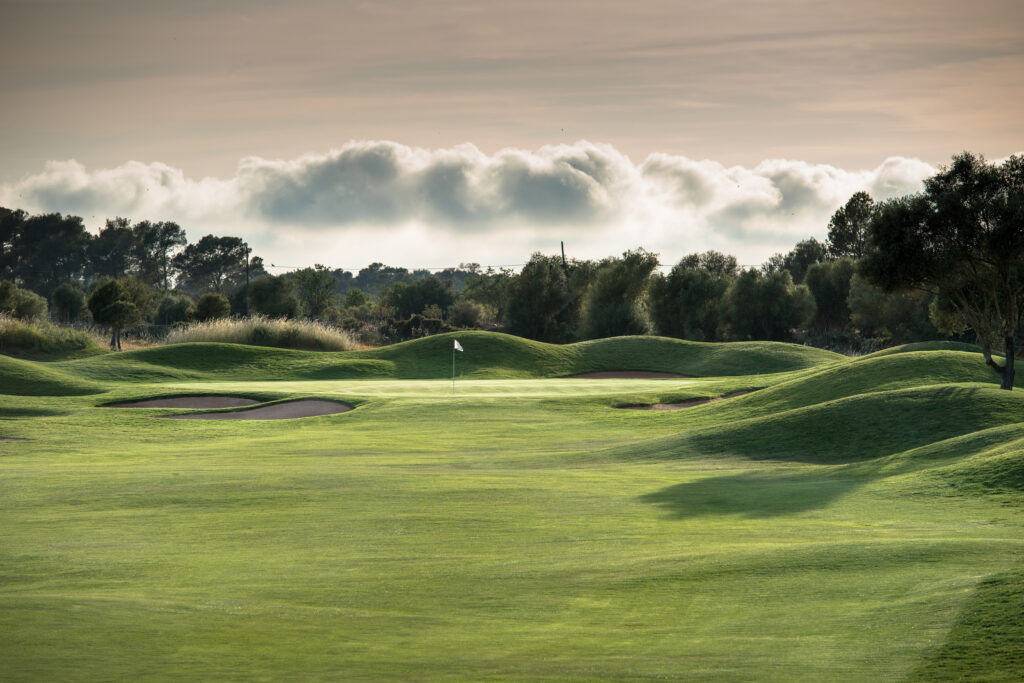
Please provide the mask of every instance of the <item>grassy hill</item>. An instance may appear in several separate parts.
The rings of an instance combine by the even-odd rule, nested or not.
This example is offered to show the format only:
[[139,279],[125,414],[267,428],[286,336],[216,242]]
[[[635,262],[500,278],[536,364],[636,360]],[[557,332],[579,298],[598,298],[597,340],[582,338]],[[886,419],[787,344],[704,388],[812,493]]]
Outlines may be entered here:
[[[221,344],[183,344],[49,364],[0,359],[0,440],[0,463],[0,667],[11,680],[80,680],[173,677],[204,679],[644,679],[741,681],[1024,680],[1024,393],[997,390],[996,377],[969,349],[911,347],[852,360],[818,350],[783,344],[698,344],[639,336],[555,346],[488,333],[460,333],[459,392],[449,387],[452,334],[355,353],[311,353]],[[273,422],[161,420],[167,409],[118,409],[108,402],[160,395],[215,392],[277,400],[311,397],[350,401],[356,409],[339,415]],[[616,410],[624,402],[721,394],[758,386],[755,393],[672,412]],[[655,381],[549,379],[599,370],[655,370],[704,377]]]
[[141,382],[219,378],[336,380],[361,378],[442,379],[451,376],[453,339],[458,339],[466,351],[457,355],[456,362],[460,376],[478,378],[512,378],[553,377],[608,370],[648,370],[699,376],[744,375],[784,372],[844,361],[842,356],[815,348],[771,342],[748,342],[724,344],[707,344],[655,337],[622,337],[565,345],[546,344],[504,334],[485,332],[463,332],[456,334],[444,334],[365,351],[345,352],[311,352],[215,343],[197,343],[169,345],[54,364],[66,372],[91,380]]

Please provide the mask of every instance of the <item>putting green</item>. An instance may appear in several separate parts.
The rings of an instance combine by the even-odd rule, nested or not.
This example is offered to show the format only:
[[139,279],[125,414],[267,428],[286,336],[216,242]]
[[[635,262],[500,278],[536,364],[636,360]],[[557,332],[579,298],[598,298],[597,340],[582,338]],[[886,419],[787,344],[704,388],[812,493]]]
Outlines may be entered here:
[[[1024,571],[1024,393],[998,391],[976,353],[912,350],[905,353],[809,366],[774,375],[664,380],[462,379],[452,391],[440,362],[433,379],[309,379],[310,357],[301,355],[290,378],[287,354],[272,356],[274,378],[181,377],[172,367],[163,382],[127,353],[87,367],[90,387],[48,368],[19,364],[11,372],[46,374],[57,396],[0,394],[0,440],[0,458],[0,677],[13,680],[189,679],[645,679],[734,681],[1019,680],[1024,676]],[[315,397],[352,402],[356,409],[342,414],[268,422],[153,419],[169,409],[112,409],[101,404],[181,394],[239,395],[269,401]],[[610,410],[609,405],[720,395],[759,386],[762,391],[677,412]]]

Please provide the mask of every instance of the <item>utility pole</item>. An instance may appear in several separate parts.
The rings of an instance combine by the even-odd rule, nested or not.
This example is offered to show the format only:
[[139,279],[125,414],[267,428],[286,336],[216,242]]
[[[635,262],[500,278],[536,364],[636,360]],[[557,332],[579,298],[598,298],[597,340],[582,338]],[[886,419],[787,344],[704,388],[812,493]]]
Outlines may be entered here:
[[561,241],[561,252],[563,271],[568,278],[568,270],[564,247],[564,241]]

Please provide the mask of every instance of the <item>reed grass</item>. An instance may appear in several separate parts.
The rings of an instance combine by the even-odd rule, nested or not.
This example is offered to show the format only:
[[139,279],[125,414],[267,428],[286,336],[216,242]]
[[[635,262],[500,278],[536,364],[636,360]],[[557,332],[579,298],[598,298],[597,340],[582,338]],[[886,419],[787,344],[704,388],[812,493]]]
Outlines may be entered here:
[[0,354],[40,360],[73,358],[94,355],[103,352],[105,341],[100,335],[92,331],[71,327],[58,326],[47,321],[23,321],[0,313]]
[[347,351],[357,349],[361,347],[349,333],[336,327],[316,321],[279,319],[258,315],[249,318],[237,319],[221,319],[194,323],[172,330],[163,341],[164,344],[171,344],[195,342],[214,342],[321,351]]

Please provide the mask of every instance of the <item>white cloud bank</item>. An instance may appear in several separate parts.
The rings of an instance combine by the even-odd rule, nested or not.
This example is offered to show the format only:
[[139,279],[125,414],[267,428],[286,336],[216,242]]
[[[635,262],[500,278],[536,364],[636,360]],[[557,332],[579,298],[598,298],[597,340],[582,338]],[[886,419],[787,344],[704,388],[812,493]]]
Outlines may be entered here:
[[90,170],[76,161],[52,161],[39,173],[0,187],[0,205],[34,212],[53,211],[82,215],[93,230],[107,217],[179,221],[194,240],[206,232],[244,236],[271,260],[305,265],[316,261],[351,267],[377,260],[409,266],[450,265],[464,259],[492,263],[522,262],[535,248],[553,252],[561,238],[571,241],[580,257],[604,257],[639,245],[661,253],[664,263],[693,251],[715,248],[739,255],[742,262],[755,264],[809,236],[824,237],[829,216],[855,192],[863,189],[879,200],[916,191],[936,169],[917,159],[891,157],[872,170],[850,171],[827,165],[779,159],[766,160],[751,168],[658,153],[637,164],[610,145],[580,142],[535,150],[506,149],[489,156],[470,144],[432,151],[387,141],[355,141],[323,154],[311,154],[285,161],[252,157],[241,160],[234,177],[193,179],[168,164],[129,162],[112,169]]

